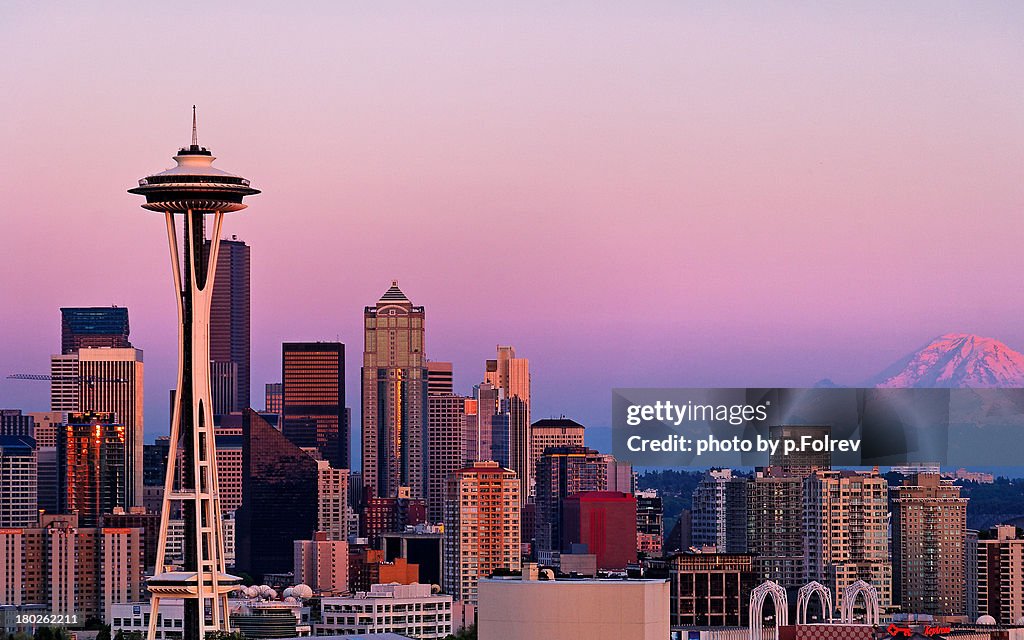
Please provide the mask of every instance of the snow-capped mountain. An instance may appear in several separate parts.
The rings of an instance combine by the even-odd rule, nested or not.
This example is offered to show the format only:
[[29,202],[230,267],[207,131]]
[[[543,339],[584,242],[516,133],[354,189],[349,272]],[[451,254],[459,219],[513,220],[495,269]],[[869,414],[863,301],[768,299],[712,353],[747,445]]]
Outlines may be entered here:
[[894,364],[870,381],[867,386],[925,388],[969,388],[1024,387],[1024,354],[1014,350],[995,339],[969,334],[950,333],[939,337]]

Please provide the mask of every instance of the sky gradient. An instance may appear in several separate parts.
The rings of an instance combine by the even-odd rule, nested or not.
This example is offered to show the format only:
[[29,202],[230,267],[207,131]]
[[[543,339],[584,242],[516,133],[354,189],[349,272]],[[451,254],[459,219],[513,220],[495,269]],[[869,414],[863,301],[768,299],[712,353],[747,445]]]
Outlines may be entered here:
[[[480,4],[395,5],[178,2],[156,6],[4,4],[0,11],[0,119],[5,159],[1,164],[0,373],[43,372],[60,345],[60,306],[127,305],[134,344],[146,351],[146,441],[167,431],[167,392],[176,377],[176,317],[162,220],[125,191],[141,177],[168,167],[176,147],[188,143],[191,105],[198,104],[200,143],[213,149],[219,167],[249,177],[263,192],[224,226],[252,246],[252,396],[262,409],[263,383],[280,380],[280,342],[339,339],[347,344],[349,402],[358,416],[362,307],[375,302],[394,278],[414,303],[426,306],[428,357],[454,361],[457,391],[468,392],[497,344],[511,344],[532,363],[535,418],[566,413],[590,426],[608,425],[612,386],[801,386],[825,377],[856,384],[935,336],[952,331],[981,333],[1024,348],[1024,179],[1024,63],[1024,6],[1020,3],[759,3],[728,7],[713,3],[559,3],[557,7]],[[0,379],[0,407],[47,410],[48,385]]]

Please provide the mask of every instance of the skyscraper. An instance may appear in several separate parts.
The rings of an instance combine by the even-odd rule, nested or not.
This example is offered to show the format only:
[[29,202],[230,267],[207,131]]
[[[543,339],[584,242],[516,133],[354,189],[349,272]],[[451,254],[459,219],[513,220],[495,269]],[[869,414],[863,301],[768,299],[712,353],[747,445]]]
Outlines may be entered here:
[[535,468],[536,462],[548,447],[565,446],[584,446],[584,434],[585,428],[582,424],[563,416],[559,418],[551,418],[538,420],[531,425],[530,439],[531,451],[530,457],[531,463]]
[[537,463],[536,512],[536,525],[535,542],[538,552],[557,552],[561,550],[562,534],[561,530],[563,501],[569,496],[581,492],[607,490],[607,466],[598,451],[584,447],[566,446],[548,448]]
[[26,435],[0,435],[0,528],[36,526],[38,518],[38,492],[37,457],[34,440]]
[[875,469],[871,471],[819,470],[804,480],[804,535],[806,571],[802,584],[814,580],[827,585],[835,595],[835,605],[841,607],[844,589],[858,580],[863,580],[877,589],[881,608],[886,608],[892,605],[892,566],[889,555],[888,536],[888,481]]
[[803,478],[775,467],[769,467],[755,471],[755,477],[747,483],[747,540],[746,551],[754,555],[754,567],[761,580],[772,580],[786,587],[802,586],[805,573]]
[[253,410],[244,412],[242,465],[243,471],[242,504],[236,513],[237,541],[236,567],[260,578],[267,573],[284,573],[293,568],[293,540],[311,540],[318,526],[318,461],[295,445]]
[[465,457],[466,461],[480,461],[493,460],[506,467],[510,459],[510,416],[507,410],[508,405],[502,390],[489,381],[473,386],[473,401],[467,407],[467,419],[465,425],[464,448],[467,449]]
[[976,556],[975,560],[978,570],[978,580],[977,607],[979,615],[990,615],[1001,625],[1015,625],[1024,615],[1024,540],[1018,535],[1017,528],[1012,525],[998,525],[991,530],[992,537],[977,541]]
[[[250,247],[233,235],[230,239],[221,239],[210,310],[210,356],[212,371],[212,397],[215,416],[251,408],[250,401]],[[209,256],[210,244],[208,240],[204,246],[204,255]]]
[[362,465],[364,481],[369,497],[398,497],[400,487],[408,487],[413,498],[424,499],[427,493],[427,370],[424,346],[424,308],[411,303],[395,281],[375,305],[364,308],[364,350],[362,372]]
[[129,506],[142,504],[143,469],[141,463],[142,459],[144,428],[144,363],[142,350],[129,347],[82,347],[73,352],[51,356],[51,411],[85,413],[94,412],[115,414],[115,418],[124,429],[126,438],[125,465],[128,480],[127,499]]
[[932,473],[922,473],[905,480],[901,486],[892,488],[893,516],[893,567],[898,572],[894,584],[894,605],[899,604],[904,611],[945,616],[964,615],[966,609],[964,584],[965,568],[964,551],[966,532],[966,512],[968,499],[960,496],[960,487]]
[[509,467],[518,474],[521,485],[520,497],[524,505],[532,493],[535,475],[535,465],[531,459],[530,441],[530,405],[531,383],[528,358],[517,358],[513,346],[497,346],[497,358],[486,362],[485,382],[490,383],[502,391],[505,404],[499,407],[500,412],[508,414],[508,443]]
[[129,335],[129,320],[127,307],[105,307],[61,308],[62,326],[61,353],[68,354],[83,348],[107,347],[112,348],[130,348]]
[[112,412],[69,413],[67,425],[58,436],[57,456],[58,460],[59,511],[63,513],[78,513],[78,524],[84,527],[98,527],[103,514],[112,513],[115,508],[128,507],[127,490],[128,480],[125,456],[127,445],[126,429]]
[[[128,191],[146,197],[143,208],[164,214],[179,321],[179,369],[172,415],[170,459],[176,460],[179,446],[184,454],[183,471],[175,484],[174,465],[169,465],[162,510],[156,574],[147,583],[153,597],[148,639],[155,640],[160,597],[185,597],[183,640],[203,640],[208,630],[230,630],[227,595],[241,580],[225,572],[224,545],[217,485],[214,426],[210,375],[210,314],[218,264],[223,214],[245,209],[242,198],[260,193],[248,180],[213,167],[213,153],[198,144],[194,109],[191,145],[177,151],[175,167],[139,180],[138,186]],[[181,501],[184,519],[184,560],[180,571],[165,571],[164,556],[172,501]],[[182,213],[181,252],[174,216]],[[207,216],[214,222],[210,238],[205,237]],[[205,613],[208,605],[212,616],[208,622]],[[137,458],[141,461],[141,439]]]
[[466,604],[477,604],[477,587],[479,579],[489,577],[500,568],[515,571],[521,569],[520,534],[520,512],[519,481],[514,472],[491,461],[475,462],[449,476],[447,496],[445,504],[444,590]]
[[299,447],[315,447],[322,457],[338,469],[348,469],[350,464],[349,433],[345,409],[345,388],[344,379],[345,357],[344,343],[336,342],[303,342],[299,343],[284,343],[282,347],[283,392],[281,430],[287,438]]
[[695,547],[716,546],[718,553],[747,553],[747,479],[733,475],[732,470],[727,469],[713,470],[705,473],[693,494],[691,518],[691,542]]
[[441,523],[443,516],[443,509],[449,475],[463,467],[466,461],[463,456],[466,419],[466,398],[452,393],[439,393],[428,396],[428,441],[430,445],[430,455],[428,461],[428,490],[427,494],[428,520],[433,523]]

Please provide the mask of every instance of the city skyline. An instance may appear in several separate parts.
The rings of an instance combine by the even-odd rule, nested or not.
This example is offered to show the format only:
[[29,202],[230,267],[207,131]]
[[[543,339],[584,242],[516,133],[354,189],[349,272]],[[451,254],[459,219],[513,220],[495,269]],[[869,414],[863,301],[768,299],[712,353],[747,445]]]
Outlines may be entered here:
[[[10,372],[44,372],[58,342],[59,307],[120,305],[132,310],[132,341],[147,353],[146,441],[167,432],[166,392],[175,385],[173,303],[150,285],[165,278],[162,247],[120,188],[142,167],[167,162],[159,145],[187,141],[187,109],[198,102],[204,141],[268,188],[261,211],[233,224],[230,231],[252,247],[252,388],[277,381],[281,342],[337,339],[354,349],[361,343],[360,309],[394,279],[429,312],[428,358],[453,362],[457,393],[466,393],[479,376],[479,362],[499,344],[514,344],[533,361],[533,419],[566,414],[593,428],[607,427],[612,386],[810,385],[823,376],[854,384],[936,335],[963,329],[1024,346],[1015,276],[1024,266],[1016,245],[1024,224],[1017,212],[1024,193],[1015,172],[1024,138],[1013,89],[1023,82],[1019,5],[991,3],[990,10],[962,14],[953,7],[866,5],[833,9],[699,9],[654,3],[644,15],[621,7],[579,8],[570,31],[557,8],[535,8],[508,15],[456,5],[379,14],[292,8],[295,30],[264,39],[262,22],[283,14],[279,5],[255,5],[249,13],[209,7],[201,25],[168,7],[110,17],[97,12],[8,5],[0,29],[11,49],[34,52],[0,61],[0,77],[20,98],[0,107],[13,166],[0,193],[10,212],[0,244],[6,256],[3,293],[20,303],[0,311],[7,338],[0,347],[0,405],[45,410],[46,387],[5,379]],[[109,256],[75,262],[39,259],[45,247],[102,248]],[[260,73],[237,80],[206,70],[210,58],[255,65]],[[181,105],[135,89],[141,76],[160,77]],[[374,259],[380,224],[389,226],[387,266]],[[325,72],[293,74],[279,59],[309,60]],[[636,309],[658,308],[651,330],[636,331]],[[358,362],[347,362],[347,397],[358,395]],[[195,34],[195,46],[178,52],[174,38],[183,31]],[[230,22],[241,38],[225,45],[216,36]],[[241,99],[224,99],[226,88],[239,90]],[[417,250],[431,253],[429,270]],[[300,224],[281,234],[285,220]]]

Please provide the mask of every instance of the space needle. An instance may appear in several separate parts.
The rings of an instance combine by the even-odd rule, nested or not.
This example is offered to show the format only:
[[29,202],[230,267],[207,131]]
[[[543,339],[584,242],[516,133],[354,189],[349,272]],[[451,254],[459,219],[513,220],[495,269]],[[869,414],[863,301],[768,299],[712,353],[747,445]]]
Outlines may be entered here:
[[[209,336],[211,303],[224,214],[244,209],[243,197],[261,193],[246,179],[213,167],[214,158],[209,150],[198,145],[194,106],[191,145],[178,150],[175,167],[140,179],[138,186],[127,191],[146,197],[143,209],[164,213],[178,312],[179,326],[177,390],[174,401],[155,573],[146,583],[152,597],[147,640],[156,640],[159,603],[162,598],[184,599],[183,640],[203,640],[209,631],[230,631],[228,595],[242,580],[226,573],[217,482],[214,427],[211,400]],[[165,563],[171,505],[180,502],[184,523],[183,562],[179,567]],[[181,215],[182,234],[179,247],[176,216]],[[179,452],[184,457],[180,475],[175,472]],[[207,219],[212,217],[212,234],[206,238]]]

